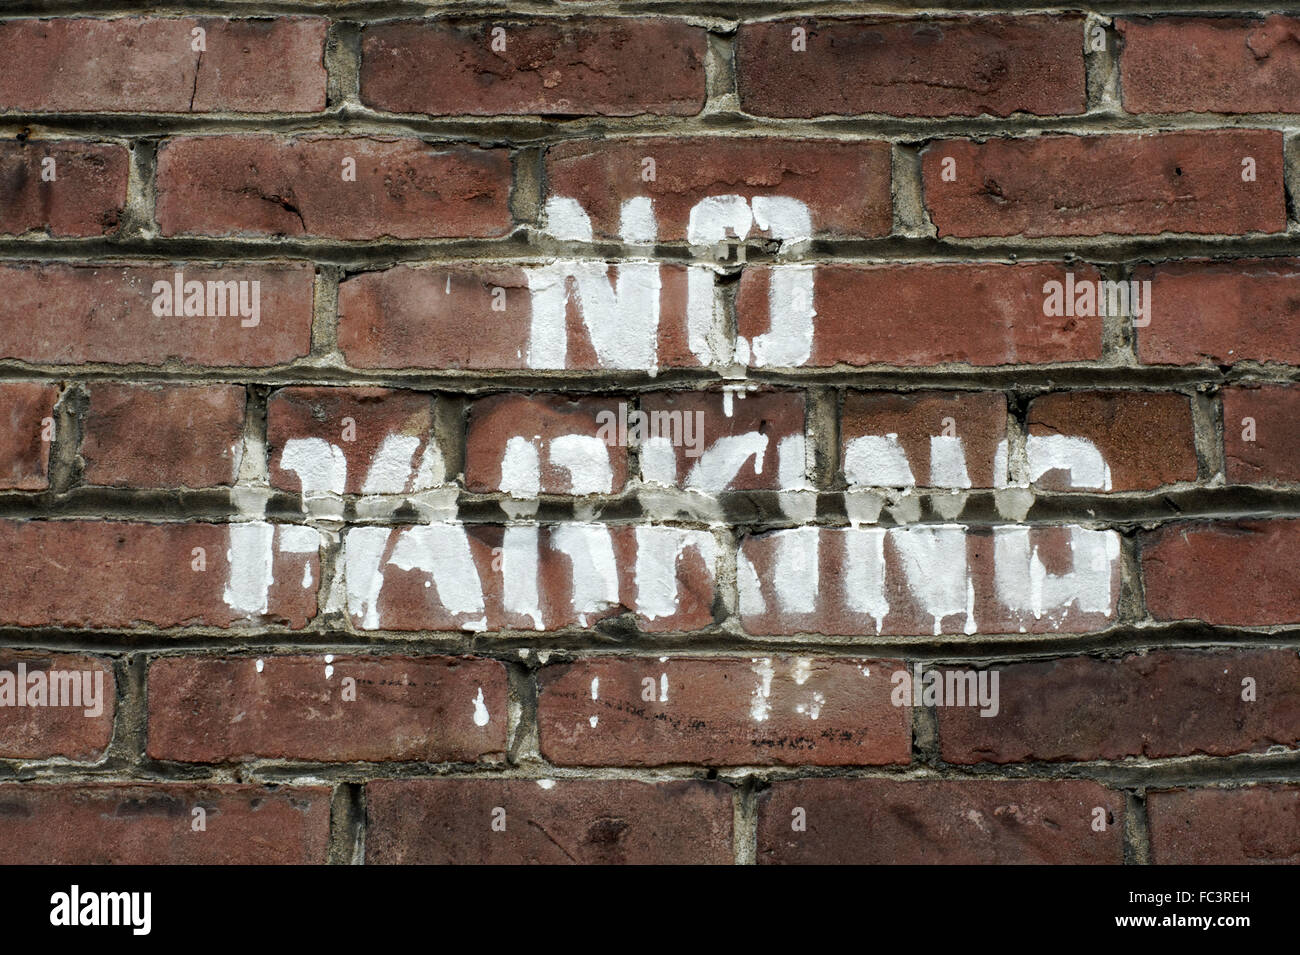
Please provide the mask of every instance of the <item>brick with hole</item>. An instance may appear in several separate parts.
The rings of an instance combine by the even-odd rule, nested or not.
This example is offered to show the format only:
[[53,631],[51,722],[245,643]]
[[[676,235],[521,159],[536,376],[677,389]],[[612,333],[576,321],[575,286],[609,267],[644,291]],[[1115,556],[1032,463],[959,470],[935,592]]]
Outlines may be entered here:
[[1155,620],[1196,620],[1224,626],[1265,626],[1300,622],[1300,594],[1295,581],[1292,556],[1300,543],[1300,522],[1291,519],[1176,522],[1142,535],[1138,544],[1147,610]]
[[365,105],[385,111],[443,116],[468,115],[573,115],[632,116],[645,114],[687,116],[699,113],[705,100],[707,35],[702,27],[666,18],[571,17],[529,21],[452,19],[391,21],[365,26],[361,38],[360,97]]
[[954,706],[937,707],[942,759],[954,764],[1116,760],[1134,757],[1154,759],[1198,755],[1222,756],[1263,751],[1274,745],[1293,746],[1300,737],[1300,657],[1292,650],[1240,650],[1217,652],[1170,650],[1103,659],[1079,657],[996,666],[999,708],[995,715],[981,716],[977,708]]
[[155,385],[120,382],[96,382],[88,387],[88,404],[82,420],[81,454],[83,478],[86,484],[119,487],[174,487],[197,488],[232,485],[237,478],[243,453],[245,389],[237,385]]
[[758,860],[760,864],[1120,864],[1123,859],[1124,794],[1085,780],[978,780],[800,779],[776,782],[758,794]]
[[1151,324],[1135,329],[1140,362],[1153,365],[1232,365],[1242,362],[1300,364],[1300,342],[1294,286],[1300,272],[1295,258],[1179,261],[1135,268],[1134,279],[1151,282]]
[[412,138],[311,135],[296,137],[236,134],[168,139],[158,147],[156,219],[163,235],[246,236],[300,236],[347,240],[469,238],[497,237],[507,234],[512,223],[508,206],[512,164],[505,150],[459,146],[433,146]]
[[325,41],[329,21],[314,16],[246,19],[126,16],[112,19],[88,17],[10,20],[0,25],[0,60],[27,64],[0,77],[0,108],[29,112],[132,113],[141,112],[188,113],[234,112],[249,113],[321,111],[326,103]]
[[435,432],[435,397],[430,393],[369,387],[289,387],[274,392],[267,402],[267,446],[272,487],[299,492],[307,499],[328,494],[414,493],[443,485],[447,476],[442,451]]
[[1225,477],[1232,484],[1287,484],[1300,482],[1300,388],[1284,385],[1226,387],[1222,392]]
[[1282,784],[1247,784],[1229,788],[1212,786],[1150,791],[1147,800],[1152,864],[1225,865],[1300,863],[1300,786]]
[[765,116],[806,118],[815,116],[877,114],[896,116],[1006,116],[1019,112],[1041,115],[1080,114],[1086,103],[1081,19],[1076,17],[982,16],[965,18],[890,19],[870,18],[815,18],[742,23],[737,34],[736,70],[741,106],[748,113]]
[[[742,239],[752,235],[793,242],[811,238],[885,236],[891,229],[891,161],[889,144],[878,141],[799,140],[770,137],[655,137],[638,139],[577,140],[549,147],[545,161],[548,206],[552,213],[545,224],[549,233],[573,239],[590,226],[590,236],[599,241],[686,241],[709,247],[729,236]],[[650,218],[643,222],[639,212],[628,217],[628,202],[644,204]],[[624,219],[634,228],[625,235]],[[581,216],[568,200],[580,206]]]
[[556,394],[523,394],[505,393],[479,399],[470,406],[467,426],[465,481],[467,490],[478,492],[503,492],[525,498],[546,494],[606,494],[622,492],[628,477],[628,446],[617,442],[617,428],[604,427],[632,407],[627,397],[574,397]]
[[[956,363],[983,366],[1091,361],[1101,358],[1101,318],[1097,316],[1046,316],[1044,308],[1046,282],[1064,280],[1067,269],[1060,265],[953,264],[819,265],[810,273],[756,265],[743,270],[736,303],[739,358],[756,367],[871,365],[928,366]],[[1091,266],[1069,268],[1082,280],[1094,280],[1100,275]],[[800,281],[808,294],[799,300]]]
[[42,759],[59,758],[90,763],[102,757],[112,739],[116,709],[117,687],[111,662],[107,659],[76,654],[56,654],[33,651],[9,651],[0,656],[0,759]]
[[891,699],[890,675],[903,665],[897,661],[866,659],[824,659],[782,656],[750,658],[607,658],[546,666],[539,671],[538,721],[542,756],[554,764],[587,766],[728,765],[879,765],[908,763],[911,750],[911,706],[896,706]]
[[0,569],[0,625],[110,629],[196,626],[227,627],[254,622],[301,628],[316,614],[319,578],[319,534],[312,528],[256,522],[231,524],[155,523],[94,520],[0,520],[0,548],[12,556]]
[[[1029,474],[1034,486],[1053,492],[1087,488],[1109,491],[1144,490],[1197,479],[1198,467],[1190,399],[1186,395],[1134,390],[1056,392],[1036,397],[1029,404],[1027,417]],[[1097,466],[1087,459],[1099,457],[1103,461],[1104,481],[1096,481]]]
[[994,474],[999,445],[1006,441],[1007,398],[1000,392],[927,391],[904,393],[877,391],[847,393],[841,409],[841,466],[848,486],[965,488],[1002,486],[1006,482],[1005,463],[1002,474]]
[[96,237],[119,232],[127,198],[129,155],[125,147],[113,144],[71,140],[46,141],[22,139],[0,143],[0,234],[17,235],[34,232],[56,237]]
[[[594,260],[562,260],[527,271],[515,266],[484,264],[423,268],[404,266],[352,276],[341,283],[339,294],[339,346],[349,364],[358,368],[461,370],[562,370],[694,368],[703,364],[688,327],[688,274],[683,266]],[[607,296],[620,280],[657,290],[650,298],[636,300],[651,308],[619,306]],[[707,305],[713,309],[712,271],[707,269]],[[532,288],[547,290],[539,306],[532,297]],[[592,325],[603,331],[593,336]]]
[[182,865],[297,865],[326,863],[329,842],[331,789],[323,786],[264,786],[248,784],[168,783],[33,784],[0,784],[0,863],[8,865]]
[[[286,363],[310,354],[314,278],[311,266],[300,263],[246,263],[238,266],[216,267],[188,263],[166,267],[110,264],[18,263],[0,266],[0,357],[44,364],[166,365],[260,368]],[[174,307],[179,298],[181,315]]]
[[[947,140],[931,144],[922,154],[926,207],[940,237],[1152,235],[1174,233],[1239,235],[1283,232],[1286,226],[1281,133],[1274,130],[1201,130],[1153,133],[1079,136],[1049,135],[1031,139]],[[1251,160],[1249,181],[1242,161]]]
[[683,780],[652,783],[623,779],[481,779],[373,780],[366,785],[366,863],[373,864],[726,864],[732,863],[733,796],[730,786],[718,781]]
[[385,657],[332,654],[309,656],[228,657],[224,658],[174,656],[154,660],[148,671],[148,753],[151,758],[192,763],[231,763],[263,758],[327,762],[489,762],[501,758],[506,747],[507,681],[505,666],[496,661],[464,657]]
[[0,489],[39,490],[49,487],[49,463],[51,447],[56,435],[55,406],[61,396],[57,386],[37,382],[10,382],[0,384],[0,400],[8,410],[6,426],[0,433]]

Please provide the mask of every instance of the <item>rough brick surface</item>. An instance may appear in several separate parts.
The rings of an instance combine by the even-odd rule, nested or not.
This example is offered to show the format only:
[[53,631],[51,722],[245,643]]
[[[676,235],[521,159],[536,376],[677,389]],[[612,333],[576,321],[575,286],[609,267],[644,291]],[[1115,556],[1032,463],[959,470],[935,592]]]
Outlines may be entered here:
[[122,146],[93,142],[28,140],[0,143],[0,233],[13,236],[33,231],[56,236],[100,236],[117,233],[127,196],[128,152]]
[[1223,426],[1226,478],[1233,483],[1294,483],[1300,480],[1300,389],[1291,386],[1230,387],[1223,392]]
[[56,387],[33,382],[15,382],[0,385],[0,399],[7,409],[8,417],[5,427],[0,434],[0,486],[7,489],[38,490],[48,486],[48,466],[50,446],[54,436],[54,409],[60,395]]
[[740,103],[747,112],[765,116],[800,117],[881,113],[896,116],[1006,115],[1019,111],[1041,115],[1082,113],[1084,106],[1084,72],[1080,22],[1076,18],[985,17],[962,20],[929,19],[920,20],[819,19],[767,21],[743,24],[737,39],[737,68]]
[[1152,792],[1148,796],[1153,861],[1157,864],[1217,865],[1295,863],[1300,860],[1300,788],[1284,785],[1257,785],[1238,788],[1199,788]]
[[[79,761],[93,761],[101,756],[112,739],[117,687],[111,663],[105,659],[71,654],[45,654],[29,652],[7,652],[0,661],[0,758],[41,759],[56,757]],[[20,696],[25,705],[18,705]]]
[[531,22],[448,20],[390,22],[366,28],[362,40],[361,98],[368,106],[394,112],[442,115],[544,114],[629,116],[639,114],[694,115],[704,103],[706,34],[698,27],[666,19],[565,18]]
[[728,863],[732,857],[732,796],[726,784],[694,780],[653,784],[627,780],[574,780],[478,779],[474,780],[381,780],[367,785],[367,810],[370,829],[365,858],[371,864],[567,864],[643,864]]

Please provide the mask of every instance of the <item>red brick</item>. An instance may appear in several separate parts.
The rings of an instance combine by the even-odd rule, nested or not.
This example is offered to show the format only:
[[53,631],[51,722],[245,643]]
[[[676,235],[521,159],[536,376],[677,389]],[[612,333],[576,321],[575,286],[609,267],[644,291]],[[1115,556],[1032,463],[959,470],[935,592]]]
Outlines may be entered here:
[[[662,18],[597,18],[575,17],[522,22],[456,19],[391,21],[367,27],[362,35],[361,98],[367,106],[388,111],[437,115],[488,115],[513,114],[630,116],[640,114],[695,115],[704,105],[706,37],[704,29]],[[504,29],[505,50],[493,50],[493,30]]]
[[[82,761],[95,760],[102,756],[112,739],[116,701],[116,683],[111,665],[107,660],[79,655],[6,651],[0,659],[4,682],[14,681],[0,692],[0,757],[12,759],[46,759],[57,757]],[[77,680],[76,688],[52,672],[73,673]],[[38,706],[17,706],[18,698],[42,701]],[[45,697],[30,697],[37,685],[45,688]],[[94,698],[93,703],[83,694],[87,689]],[[32,677],[38,673],[42,675],[34,684]],[[49,684],[57,680],[57,691]]]
[[[729,864],[732,860],[732,796],[726,784],[699,780],[652,783],[624,780],[433,779],[421,780],[374,780],[367,785],[367,864]],[[505,831],[493,831],[494,819],[504,822]]]
[[[254,785],[166,784],[49,785],[26,783],[0,786],[0,863],[11,865],[129,865],[184,864],[193,865],[324,864],[327,859],[330,819],[330,789],[323,787],[266,787]],[[203,809],[204,831],[194,831],[195,808]]]
[[1131,113],[1209,112],[1234,114],[1300,112],[1300,55],[1294,47],[1300,32],[1300,22],[1293,17],[1271,16],[1246,18],[1203,18],[1181,17],[1117,20],[1116,29],[1121,36],[1120,69],[1124,108]]
[[[271,582],[265,613],[231,607],[225,599],[231,575],[232,525],[194,524],[154,524],[83,520],[41,521],[0,521],[0,552],[10,555],[0,568],[0,624],[35,627],[52,626],[99,628],[125,628],[144,624],[165,627],[196,625],[224,627],[251,617],[267,623],[285,623],[300,629],[316,612],[319,561],[316,553],[299,553],[284,549],[290,529],[282,525],[275,533]],[[194,570],[196,547],[204,548],[205,571]]]
[[[42,112],[306,112],[323,110],[326,102],[326,73],[323,60],[327,21],[321,18],[249,19],[124,17],[113,19],[73,18],[11,20],[0,25],[0,62],[25,64],[0,76],[0,107],[12,110]],[[205,30],[205,50],[192,50],[192,30]]]
[[[662,467],[652,461],[650,451],[642,441],[640,460],[644,480],[697,489],[706,493],[730,490],[781,489],[782,483],[779,464],[782,444],[787,444],[786,457],[793,455],[799,476],[805,474],[803,442],[805,413],[803,393],[774,391],[741,392],[734,395],[715,392],[682,391],[649,393],[642,398],[639,409],[651,415],[648,425],[670,441],[672,456]],[[736,469],[726,465],[729,447],[742,440],[751,441],[755,435],[767,440],[760,453],[747,455]],[[685,444],[687,419],[691,421],[693,445]],[[673,432],[673,419],[664,415],[678,415],[680,430]],[[760,446],[756,442],[740,446],[748,451]],[[673,443],[675,434],[682,439]]]
[[[421,630],[554,630],[577,626],[592,627],[605,618],[631,612],[642,630],[650,632],[694,630],[714,623],[716,538],[705,530],[576,522],[522,526],[442,524],[388,527],[351,527],[344,539],[350,612],[355,625],[364,629]],[[654,547],[659,540],[675,545],[685,541],[672,560]],[[524,560],[517,566],[511,560],[536,555],[535,576]],[[646,549],[644,592],[638,553],[643,545]],[[518,535],[518,548],[505,546],[507,532]],[[458,556],[445,562],[448,551]]]
[[[1058,435],[1089,440],[1106,461],[1111,484],[1101,489],[1118,491],[1148,489],[1183,481],[1195,481],[1198,472],[1190,400],[1181,394],[1132,391],[1074,391],[1049,394],[1034,399],[1029,406],[1027,422],[1030,436]],[[1066,469],[1054,468],[1035,478],[1034,485],[1047,490],[1063,491],[1073,489],[1077,481]],[[1031,470],[1036,470],[1034,453],[1030,453]]]
[[1138,358],[1145,364],[1234,364],[1240,360],[1300,364],[1300,312],[1293,289],[1300,272],[1296,259],[1220,261],[1193,261],[1138,267],[1134,278],[1151,282],[1150,300],[1152,305],[1150,325],[1136,329]]
[[[46,142],[25,140],[0,143],[0,234],[15,235],[35,231],[58,237],[92,237],[117,233],[126,200],[129,157],[123,146],[77,141]],[[48,157],[54,160],[54,181],[45,181],[43,163]],[[27,62],[24,55],[11,62]]]
[[544,667],[539,673],[538,720],[542,755],[553,764],[595,766],[726,765],[871,765],[909,762],[911,747],[911,709],[890,703],[890,673],[902,666],[896,661],[821,659],[779,657],[734,659],[649,658],[599,659]]
[[0,384],[0,403],[9,410],[7,427],[0,431],[0,489],[39,490],[48,487],[48,466],[51,443],[47,438],[46,420],[50,422],[49,434],[53,434],[54,407],[59,398],[59,387],[36,382],[11,382]]
[[[471,406],[467,425],[465,484],[469,491],[494,492],[512,489],[503,487],[503,468],[511,441],[521,440],[537,451],[539,493],[552,494],[583,493],[578,489],[601,485],[604,471],[597,468],[586,470],[567,467],[564,462],[574,460],[553,452],[556,439],[569,436],[599,437],[603,421],[614,420],[627,405],[627,399],[530,394],[500,394],[478,400]],[[608,461],[609,483],[598,490],[588,490],[584,493],[617,493],[624,488],[627,478],[627,447],[606,443],[604,460]]]
[[1300,622],[1300,594],[1294,584],[1294,555],[1300,544],[1300,522],[1289,520],[1244,520],[1228,522],[1170,524],[1141,538],[1141,565],[1148,611],[1157,620],[1195,619],[1218,625],[1259,626]]
[[1204,788],[1149,792],[1147,798],[1152,862],[1156,864],[1221,865],[1300,863],[1300,786],[1259,784],[1233,788]]
[[[804,779],[778,782],[759,794],[758,855],[759,863],[850,864],[1121,864],[1124,796],[1090,781],[975,780]],[[1094,808],[1105,809],[1105,831],[1093,831]],[[796,809],[804,809],[807,831],[793,831]]]
[[1222,391],[1226,478],[1231,484],[1300,483],[1300,387],[1278,385],[1274,386],[1247,386],[1226,388]]
[[[549,195],[575,199],[590,217],[596,239],[617,239],[623,201],[644,195],[652,200],[660,241],[686,240],[692,207],[707,197],[730,195],[787,197],[807,204],[815,236],[881,236],[891,231],[891,149],[886,142],[846,142],[766,138],[658,137],[653,138],[567,142],[549,148],[545,161]],[[655,179],[642,180],[644,158],[655,159]],[[751,231],[759,235],[764,231],[754,222]]]
[[267,758],[333,762],[370,761],[470,762],[503,754],[506,746],[507,682],[505,666],[493,660],[449,657],[365,657],[333,654],[321,656],[271,656],[264,659],[169,657],[154,661],[149,672],[148,755],[155,759],[215,763]]
[[[977,17],[958,19],[803,19],[742,23],[737,36],[737,78],[742,109],[752,114],[785,117],[868,114],[904,116],[967,116],[1024,112],[1041,115],[1082,113],[1086,102],[1081,19],[1075,18],[1021,17]],[[798,26],[806,30],[806,50],[794,51],[792,31]]]
[[[1262,751],[1273,745],[1292,746],[1300,736],[1300,659],[1294,651],[1240,650],[1231,652],[1157,651],[1115,659],[1074,658],[999,666],[999,712],[983,717],[976,708],[953,706],[937,707],[943,759],[951,764],[1173,757],[1205,754],[1219,756]],[[1244,702],[1242,680],[1248,676],[1255,680],[1256,700]]]
[[[939,237],[1149,235],[1164,233],[1220,234],[1277,233],[1287,228],[1282,172],[1282,136],[1276,130],[1212,130],[1090,136],[1050,135],[1032,139],[991,139],[982,143],[954,140],[938,142],[926,149],[922,157],[926,204]],[[1242,182],[1242,158],[1255,158],[1257,181]],[[944,158],[956,159],[956,180],[948,183],[940,179]]]
[[[961,486],[987,488],[995,486],[995,477],[1006,480],[1006,474],[994,475],[994,465],[999,444],[1006,441],[1007,403],[1004,394],[945,391],[898,393],[878,391],[849,393],[844,400],[841,412],[841,464],[847,481],[853,486],[858,468],[849,458],[849,446],[860,437],[896,434],[898,444],[906,455],[916,486]],[[960,439],[969,484],[963,485],[949,479],[941,464],[937,482],[933,470],[932,439],[947,434]]]
[[[1101,318],[1044,316],[1045,282],[1062,281],[1065,271],[1060,265],[946,265],[818,266],[814,273],[813,305],[816,311],[809,366],[928,365],[958,362],[981,366],[1097,360],[1101,357]],[[736,302],[738,334],[749,341],[771,329],[770,267],[746,268]],[[1095,269],[1074,269],[1076,275],[1096,277]]]
[[[1103,629],[1114,621],[1120,587],[1119,539],[1115,531],[1091,531],[1074,525],[980,528],[948,524],[834,529],[806,527],[748,535],[740,542],[738,577],[741,625],[748,634],[766,635],[809,633],[856,636],[864,634],[910,635],[1081,632]],[[1041,564],[1048,584],[1038,596],[1030,585],[1035,560]],[[1008,547],[1008,556],[994,562],[997,539],[1024,546],[1023,553]]]
[[[274,392],[267,404],[267,433],[271,486],[290,491],[312,491],[331,490],[337,493],[417,492],[443,483],[446,475],[438,467],[442,460],[433,433],[434,397],[426,393],[375,388],[291,387]],[[322,440],[337,449],[347,466],[344,486],[324,489],[305,487],[302,475],[287,466],[282,453],[290,440]],[[378,453],[386,445],[390,450]]]
[[240,315],[179,317],[153,314],[155,282],[172,284],[178,268],[109,265],[19,264],[0,267],[0,357],[36,363],[74,364],[85,362],[160,365],[173,361],[196,365],[263,367],[291,361],[310,352],[314,271],[307,265],[242,265],[237,268],[179,267],[185,282],[259,281],[259,324],[246,326]]
[[83,478],[87,484],[132,487],[202,487],[231,485],[238,476],[244,430],[245,390],[239,385],[155,385],[97,382],[89,387],[89,404],[82,421]]
[[[157,220],[163,234],[314,236],[340,239],[494,237],[509,232],[510,159],[504,150],[461,146],[435,147],[411,138],[313,136],[289,139],[261,134],[172,138],[158,149]],[[355,159],[356,181],[343,181],[344,159]]]
[[[532,303],[524,270],[514,266],[462,265],[433,269],[401,266],[385,271],[360,274],[341,283],[339,295],[339,346],[350,365],[367,368],[417,368],[481,370],[517,370],[530,367]],[[687,271],[681,266],[665,265],[658,268],[661,284],[656,364],[662,367],[700,367],[700,361],[688,350],[687,317]],[[578,371],[605,367],[588,338],[582,310],[571,289],[567,315],[567,346],[561,367]],[[608,280],[615,281],[618,266],[611,264]],[[494,300],[505,302],[505,311],[493,310]],[[494,295],[495,288],[501,288],[503,297]],[[540,359],[534,364],[553,367]]]

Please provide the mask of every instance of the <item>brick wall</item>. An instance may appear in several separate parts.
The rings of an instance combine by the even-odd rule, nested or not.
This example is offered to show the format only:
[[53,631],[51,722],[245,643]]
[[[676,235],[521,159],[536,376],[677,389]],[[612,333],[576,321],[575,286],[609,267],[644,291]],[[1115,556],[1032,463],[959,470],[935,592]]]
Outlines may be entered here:
[[0,454],[0,862],[1300,862],[1300,594],[1294,556],[1300,543],[1300,267],[1294,240],[1300,21],[1224,3],[1217,13],[1142,15],[1141,7],[855,16],[845,4],[740,2],[428,5],[295,0],[162,17],[114,3],[18,3],[0,19]]

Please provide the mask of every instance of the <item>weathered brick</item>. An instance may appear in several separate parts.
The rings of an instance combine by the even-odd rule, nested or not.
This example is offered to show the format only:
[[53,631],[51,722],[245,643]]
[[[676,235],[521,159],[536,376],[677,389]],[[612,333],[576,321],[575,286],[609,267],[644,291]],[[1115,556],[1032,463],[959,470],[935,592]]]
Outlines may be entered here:
[[[206,865],[325,864],[330,822],[330,790],[326,787],[189,784],[48,785],[27,783],[0,785],[0,863],[8,865],[144,865],[167,864]],[[204,830],[194,831],[195,809],[203,809]]]
[[1300,387],[1278,385],[1230,387],[1223,390],[1223,426],[1226,478],[1231,483],[1300,483]]
[[290,387],[275,392],[267,402],[267,436],[271,486],[312,495],[327,492],[338,494],[415,492],[443,484],[446,478],[441,453],[433,433],[434,397],[426,393],[376,388]]
[[1300,112],[1300,54],[1294,49],[1300,30],[1300,19],[1276,16],[1241,18],[1170,17],[1116,20],[1115,27],[1121,38],[1120,70],[1124,109],[1132,113],[1210,112],[1235,114]]
[[[958,362],[981,366],[1096,360],[1101,357],[1101,319],[1096,316],[1045,316],[1043,286],[1049,281],[1063,281],[1064,267],[1052,265],[948,265],[818,266],[812,274],[814,318],[806,363],[813,366],[930,365]],[[772,281],[776,269],[752,266],[743,272],[736,304],[738,333],[746,350],[758,336],[773,333],[786,337],[790,331],[772,332]],[[788,364],[770,361],[744,350],[750,365]],[[1080,278],[1096,279],[1095,269],[1075,269]],[[789,306],[779,301],[777,315],[785,314]]]
[[1300,544],[1300,522],[1289,520],[1240,520],[1205,523],[1175,523],[1143,536],[1140,546],[1142,575],[1148,612],[1157,620],[1195,619],[1218,625],[1259,626],[1300,622],[1300,594],[1294,586],[1293,556]]
[[651,766],[677,764],[724,765],[868,765],[909,762],[911,747],[911,707],[892,705],[890,674],[901,666],[897,661],[766,657],[738,659],[644,658],[598,659],[544,667],[539,673],[538,721],[542,756],[558,765]]
[[362,32],[361,99],[368,106],[389,111],[438,115],[488,115],[513,114],[630,116],[640,114],[693,115],[701,111],[705,96],[706,33],[702,28],[663,18],[601,18],[577,17],[523,22],[454,19],[393,21],[369,26]]
[[[750,211],[746,233],[767,234],[773,238],[797,240],[808,235],[780,234],[806,230],[785,226],[783,210],[753,205],[756,197],[782,197],[806,204],[813,236],[883,236],[891,230],[891,149],[885,141],[847,142],[769,138],[657,137],[653,138],[566,142],[549,148],[546,157],[547,195],[576,200],[590,218],[594,238],[618,239],[624,201],[644,196],[652,200],[659,242],[689,239],[692,210],[705,199],[736,194],[749,201]],[[709,227],[713,220],[725,220],[735,235],[734,219],[718,209],[711,216],[696,213],[697,244],[712,245],[722,238]],[[646,159],[654,159],[654,178],[646,180]]]
[[[1031,139],[991,139],[981,143],[958,140],[940,141],[926,148],[922,157],[926,205],[940,237],[1150,235],[1165,233],[1219,234],[1276,233],[1286,229],[1281,133],[1273,130],[1212,130],[1089,136],[1050,135]],[[1243,158],[1255,160],[1256,179],[1243,182]],[[943,181],[943,163],[955,159],[955,181]]]
[[83,436],[80,452],[83,463],[83,478],[86,484],[133,487],[204,487],[230,485],[236,480],[242,455],[245,403],[245,389],[236,385],[156,385],[98,382],[89,387],[89,401],[82,423]]
[[1006,483],[1006,474],[994,475],[999,444],[1006,441],[1007,401],[1002,393],[939,391],[900,393],[878,391],[850,393],[845,397],[841,411],[841,464],[848,485],[871,485],[888,476],[880,460],[878,438],[896,435],[913,481],[904,481],[900,486],[989,488]]
[[[762,863],[849,864],[1121,864],[1124,796],[1087,780],[956,780],[804,779],[778,782],[759,794],[758,861]],[[1105,831],[1094,831],[1093,821],[1105,818]],[[806,830],[794,831],[801,809]]]
[[1231,365],[1241,361],[1252,361],[1300,364],[1300,317],[1293,286],[1300,275],[1296,260],[1189,261],[1138,267],[1133,278],[1151,282],[1151,324],[1136,329],[1138,357],[1143,363],[1180,365],[1209,364]]
[[0,489],[39,490],[48,487],[48,468],[51,443],[54,433],[54,407],[59,398],[59,390],[56,386],[35,382],[11,382],[0,384],[0,401],[8,410],[7,426],[0,432]]
[[155,759],[224,764],[257,757],[332,762],[371,761],[470,762],[504,753],[506,743],[507,677],[503,664],[486,659],[442,657],[364,657],[332,654],[312,657],[286,656],[223,658],[169,657],[156,660],[149,669],[148,754]]
[[[1102,454],[1108,479],[1100,489],[1120,491],[1153,488],[1182,481],[1195,481],[1198,469],[1190,401],[1186,396],[1172,393],[1117,391],[1063,391],[1034,398],[1029,407],[1027,421],[1029,435],[1044,438],[1055,435],[1086,439]],[[1029,461],[1033,483],[1042,489],[1062,491],[1079,486],[1080,479],[1063,466],[1069,459],[1045,453],[1039,457],[1031,450]]]
[[[1081,657],[998,666],[999,712],[989,717],[970,707],[938,706],[939,733],[943,759],[950,764],[1172,757],[1206,754],[1216,756],[1262,751],[1273,745],[1293,746],[1300,737],[1300,659],[1294,651],[1240,650],[1231,652],[1155,651],[1110,660]],[[1243,701],[1245,678],[1251,678],[1254,695]]]
[[[36,231],[59,237],[92,237],[117,233],[126,203],[129,157],[123,146],[89,142],[24,140],[0,142],[0,234],[15,235]],[[47,177],[51,169],[55,178],[51,182]]]
[[[163,143],[158,149],[157,220],[163,235],[257,236],[315,236],[340,239],[491,237],[509,232],[510,160],[505,150],[431,146],[419,140],[388,137],[307,136],[291,139],[265,135],[179,137]],[[347,160],[355,160],[355,181],[346,180]]]
[[605,441],[601,435],[602,423],[617,420],[621,410],[628,408],[627,399],[529,394],[499,394],[475,401],[469,411],[466,444],[465,484],[468,490],[480,492],[509,492],[524,497],[546,494],[619,493],[627,481],[627,446]]
[[713,493],[725,490],[780,489],[783,485],[782,460],[788,472],[784,474],[786,483],[802,480],[805,472],[804,433],[805,402],[802,393],[765,390],[739,394],[691,391],[649,393],[641,399],[640,410],[649,415],[648,424],[655,438],[641,443],[640,460],[643,480]]
[[98,760],[112,740],[116,704],[116,683],[111,665],[107,660],[80,655],[6,651],[0,658],[0,757],[16,759],[46,759],[57,757],[82,761]]
[[[584,314],[570,284],[565,318],[565,348],[558,358],[533,348],[533,305],[525,270],[513,266],[457,265],[437,268],[396,267],[382,272],[363,273],[341,283],[339,294],[339,346],[351,366],[369,368],[417,368],[483,370],[555,369],[592,370],[614,363],[614,358],[597,353],[584,326]],[[687,327],[687,270],[679,265],[650,266],[659,279],[657,339],[644,370],[656,367],[699,367],[702,361],[690,351]],[[612,262],[608,270],[608,283],[614,283],[621,268]],[[616,310],[606,316],[611,322],[626,322],[627,315]],[[537,284],[550,284],[556,276],[545,276]]]
[[1212,787],[1149,792],[1147,798],[1152,862],[1156,864],[1208,865],[1300,863],[1300,786],[1258,784],[1229,789]]
[[810,633],[854,636],[864,634],[915,635],[1068,632],[1085,632],[1104,628],[1114,620],[1120,588],[1119,538],[1116,532],[1086,529],[1076,525],[972,527],[956,524],[927,524],[889,528],[868,526],[839,529],[804,527],[748,535],[741,541],[737,571],[741,624],[747,633],[763,635]]
[[[226,627],[245,619],[302,627],[316,612],[319,575],[318,543],[308,553],[306,541],[316,536],[314,529],[273,525],[155,524],[84,520],[34,521],[0,520],[0,551],[10,555],[0,568],[0,625],[124,628],[146,624],[161,627],[196,625]],[[271,547],[270,580],[258,577],[259,564],[266,547]],[[247,552],[240,542],[254,545],[255,554]]]
[[[1024,112],[1041,115],[1082,113],[1086,102],[1081,20],[1076,17],[1014,17],[928,18],[923,20],[862,18],[777,20],[742,24],[737,35],[737,81],[742,109],[757,115],[784,117],[869,114],[904,116],[967,116]],[[796,28],[804,30],[803,49],[796,49]]]
[[732,862],[732,795],[725,783],[698,780],[651,783],[625,780],[432,779],[428,780],[377,780],[367,784],[367,816],[366,861],[370,864],[726,864]]
[[[0,265],[0,357],[38,363],[101,363],[162,365],[174,361],[193,365],[263,367],[287,362],[310,353],[314,272],[309,266],[248,264],[233,268],[50,264]],[[228,308],[225,315],[207,314],[206,290],[227,282],[244,282],[251,306],[252,282],[259,282],[257,324]],[[203,314],[184,316],[164,314],[163,301],[174,301],[175,276],[182,275],[182,287],[191,282],[205,283]]]
[[[0,61],[24,65],[0,75],[0,109],[40,112],[311,112],[325,108],[326,74],[323,59],[328,22],[323,18],[291,17],[249,19],[129,17],[106,19],[88,17],[10,20],[0,25]],[[203,50],[195,50],[196,30],[202,30]]]

